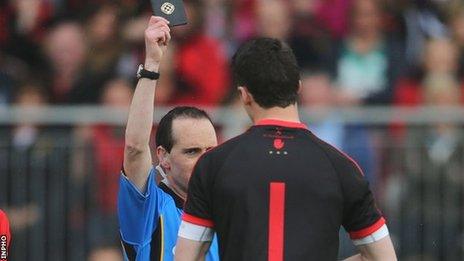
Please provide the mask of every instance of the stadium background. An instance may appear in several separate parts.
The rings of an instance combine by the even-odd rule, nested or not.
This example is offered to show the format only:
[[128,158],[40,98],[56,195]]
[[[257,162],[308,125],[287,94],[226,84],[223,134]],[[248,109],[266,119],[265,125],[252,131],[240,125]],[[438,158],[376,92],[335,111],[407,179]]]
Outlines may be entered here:
[[[294,50],[302,70],[301,108],[303,119],[317,135],[346,152],[360,163],[388,220],[391,234],[400,260],[464,260],[464,134],[461,128],[464,122],[463,96],[464,52],[464,2],[448,0],[206,0],[200,1],[187,0],[191,26],[177,29],[161,69],[162,77],[156,90],[157,120],[173,105],[188,104],[202,106],[212,113],[221,141],[238,134],[250,125],[231,86],[228,62],[239,43],[256,36],[276,37],[287,41]],[[144,48],[143,33],[151,11],[149,1],[131,0],[0,0],[0,207],[10,216],[13,235],[11,260],[120,260],[115,202],[123,154],[124,126],[133,89],[136,66],[143,62]],[[342,230],[340,257],[346,257],[355,250]]]

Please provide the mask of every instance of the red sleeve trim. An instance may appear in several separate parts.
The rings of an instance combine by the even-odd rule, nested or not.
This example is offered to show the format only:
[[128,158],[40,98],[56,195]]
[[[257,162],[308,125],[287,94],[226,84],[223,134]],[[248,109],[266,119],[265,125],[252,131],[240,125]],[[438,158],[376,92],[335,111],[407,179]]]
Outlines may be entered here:
[[191,215],[184,213],[182,217],[182,220],[193,224],[211,228],[215,227],[213,221],[206,219],[201,218]]
[[350,238],[354,240],[363,238],[372,234],[382,227],[386,222],[384,218],[382,216],[379,220],[370,226],[363,229],[357,231],[349,232]]

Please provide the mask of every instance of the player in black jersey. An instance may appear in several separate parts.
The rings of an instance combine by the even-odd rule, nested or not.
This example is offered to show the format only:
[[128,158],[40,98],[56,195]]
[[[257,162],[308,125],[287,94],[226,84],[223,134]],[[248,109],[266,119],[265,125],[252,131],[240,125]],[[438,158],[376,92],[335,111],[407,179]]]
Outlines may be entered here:
[[340,225],[346,229],[360,253],[347,260],[397,260],[383,216],[376,206],[371,192],[359,166],[345,154],[319,139],[300,122],[297,107],[297,97],[300,84],[299,71],[295,58],[290,48],[279,40],[262,38],[246,43],[238,50],[233,59],[234,79],[247,112],[255,125],[243,134],[205,153],[198,161],[190,180],[187,200],[176,249],[176,261],[200,260],[208,248],[212,232],[218,233],[220,260],[231,261],[248,260],[253,261],[310,260],[321,261],[337,259]]

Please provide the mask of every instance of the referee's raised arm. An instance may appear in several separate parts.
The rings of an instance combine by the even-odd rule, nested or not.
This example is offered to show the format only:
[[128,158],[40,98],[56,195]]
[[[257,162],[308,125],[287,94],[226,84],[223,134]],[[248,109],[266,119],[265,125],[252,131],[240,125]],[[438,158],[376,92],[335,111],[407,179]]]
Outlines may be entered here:
[[125,137],[124,160],[123,166],[125,174],[140,191],[144,191],[147,181],[148,174],[152,164],[152,159],[149,146],[149,141],[153,123],[155,89],[157,84],[159,65],[163,55],[166,51],[169,42],[171,38],[167,20],[161,17],[152,16],[145,33],[146,56],[144,65],[140,67],[137,76],[139,80],[131,103]]

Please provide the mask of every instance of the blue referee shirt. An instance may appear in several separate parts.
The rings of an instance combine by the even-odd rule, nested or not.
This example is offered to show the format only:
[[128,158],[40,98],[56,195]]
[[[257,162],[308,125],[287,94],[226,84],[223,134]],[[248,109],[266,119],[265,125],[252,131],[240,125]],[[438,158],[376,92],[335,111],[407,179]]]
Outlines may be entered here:
[[[157,172],[154,167],[149,172],[147,188],[145,193],[141,193],[131,181],[123,174],[121,174],[120,181],[120,186],[118,198],[118,213],[120,226],[120,230],[125,260],[134,260],[138,261],[159,260],[169,261],[174,259],[174,254],[177,237],[183,211],[183,200],[179,197],[167,186],[163,182],[156,186],[155,176]],[[215,235],[208,253],[205,259],[212,261],[219,260],[217,240]]]

